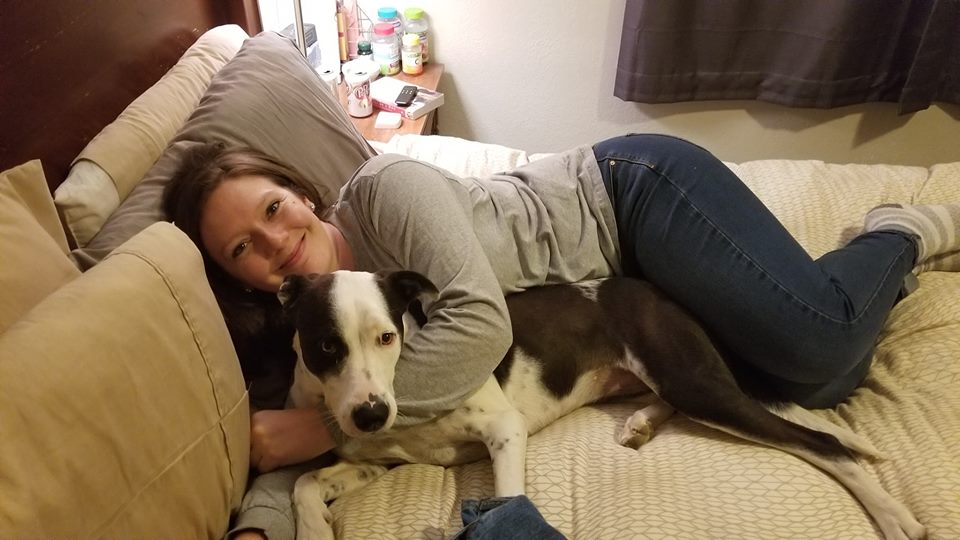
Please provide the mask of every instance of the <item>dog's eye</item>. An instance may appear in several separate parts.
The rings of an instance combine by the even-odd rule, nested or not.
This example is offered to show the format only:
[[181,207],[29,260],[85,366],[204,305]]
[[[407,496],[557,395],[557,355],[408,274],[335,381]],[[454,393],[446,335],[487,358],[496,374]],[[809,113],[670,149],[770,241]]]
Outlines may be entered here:
[[386,332],[381,334],[379,338],[379,343],[384,346],[392,344],[397,334],[390,332]]
[[321,344],[321,349],[324,353],[331,354],[336,352],[336,343],[331,340],[324,340]]

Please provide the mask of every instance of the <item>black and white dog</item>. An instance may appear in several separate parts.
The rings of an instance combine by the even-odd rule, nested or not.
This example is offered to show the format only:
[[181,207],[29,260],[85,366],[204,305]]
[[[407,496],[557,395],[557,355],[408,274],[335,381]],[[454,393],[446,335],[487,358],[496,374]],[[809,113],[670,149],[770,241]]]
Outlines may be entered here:
[[379,476],[387,469],[381,465],[404,462],[452,465],[492,457],[496,497],[524,494],[526,437],[579,407],[614,394],[652,391],[657,398],[630,417],[617,437],[621,444],[636,448],[648,441],[656,428],[676,410],[694,420],[733,435],[794,454],[831,475],[857,498],[888,540],[924,538],[925,529],[904,505],[893,498],[856,462],[850,451],[875,458],[880,453],[866,440],[793,404],[763,403],[742,392],[737,366],[728,362],[694,318],[647,282],[625,277],[533,289],[507,297],[515,341],[492,377],[457,409],[428,423],[392,430],[397,413],[393,390],[394,371],[405,333],[415,327],[404,323],[404,314],[420,311],[418,300],[437,292],[425,277],[412,272],[382,273],[336,272],[332,274],[288,277],[278,293],[285,312],[298,331],[298,361],[289,401],[296,407],[317,406],[322,400],[350,440],[337,449],[344,462],[303,475],[296,484],[294,498],[298,512],[298,538],[333,538],[326,502]]

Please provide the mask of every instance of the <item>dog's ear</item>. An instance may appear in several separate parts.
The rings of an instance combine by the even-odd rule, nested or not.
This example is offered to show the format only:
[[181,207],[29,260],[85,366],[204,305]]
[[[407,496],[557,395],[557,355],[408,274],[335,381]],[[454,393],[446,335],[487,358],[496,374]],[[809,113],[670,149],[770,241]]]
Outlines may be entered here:
[[300,275],[290,275],[285,278],[278,291],[277,296],[283,308],[284,312],[288,311],[306,287],[309,282],[309,277]]
[[419,298],[432,299],[438,292],[436,286],[426,277],[416,272],[410,271],[396,271],[387,273],[378,273],[378,276],[385,282],[388,289],[392,291],[402,300],[405,305],[409,305],[414,300]]

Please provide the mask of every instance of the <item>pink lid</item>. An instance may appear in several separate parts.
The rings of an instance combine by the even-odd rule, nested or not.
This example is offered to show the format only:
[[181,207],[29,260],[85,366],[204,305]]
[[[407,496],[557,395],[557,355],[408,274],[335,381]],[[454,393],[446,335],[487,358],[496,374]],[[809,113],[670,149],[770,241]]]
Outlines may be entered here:
[[390,35],[395,33],[395,26],[391,23],[378,23],[374,25],[374,33],[377,35]]

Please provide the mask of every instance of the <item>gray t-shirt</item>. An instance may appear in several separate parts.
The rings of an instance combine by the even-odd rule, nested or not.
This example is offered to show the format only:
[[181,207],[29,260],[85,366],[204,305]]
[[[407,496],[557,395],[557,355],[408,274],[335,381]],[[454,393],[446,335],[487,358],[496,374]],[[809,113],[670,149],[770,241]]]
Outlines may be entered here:
[[483,178],[460,178],[440,168],[399,155],[380,155],[366,162],[341,190],[339,198],[327,218],[341,230],[352,249],[356,269],[370,271],[398,269],[415,270],[430,279],[440,290],[435,303],[425,307],[429,323],[405,342],[395,380],[395,393],[402,414],[397,425],[416,423],[452,409],[482,385],[503,358],[512,338],[503,295],[542,285],[579,281],[620,273],[617,233],[613,213],[592,148],[583,146],[533,162],[512,171]]

